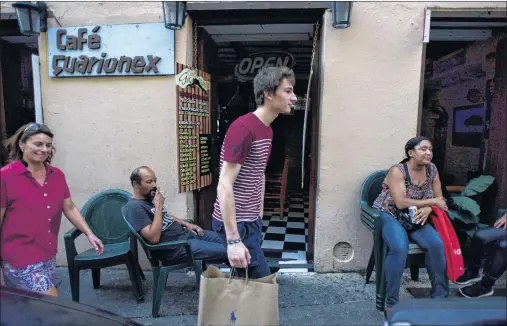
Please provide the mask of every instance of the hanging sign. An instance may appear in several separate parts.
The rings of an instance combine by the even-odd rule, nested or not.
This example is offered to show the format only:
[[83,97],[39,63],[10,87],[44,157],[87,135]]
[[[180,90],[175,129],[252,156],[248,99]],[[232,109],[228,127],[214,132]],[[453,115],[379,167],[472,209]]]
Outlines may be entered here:
[[177,73],[175,77],[177,98],[177,127],[178,160],[179,192],[186,192],[201,188],[210,185],[212,181],[210,148],[212,136],[210,114],[210,74],[178,63],[176,65]]
[[164,23],[101,25],[74,27],[64,27],[48,28],[49,77],[123,76],[150,75],[173,75],[175,71],[174,30],[165,29]]
[[235,67],[234,72],[236,77],[241,81],[248,81],[253,80],[258,71],[262,68],[267,67],[273,66],[280,67],[285,66],[290,68],[294,67],[296,62],[293,55],[290,53],[282,51],[268,51],[264,52],[260,52],[252,54],[242,59]]

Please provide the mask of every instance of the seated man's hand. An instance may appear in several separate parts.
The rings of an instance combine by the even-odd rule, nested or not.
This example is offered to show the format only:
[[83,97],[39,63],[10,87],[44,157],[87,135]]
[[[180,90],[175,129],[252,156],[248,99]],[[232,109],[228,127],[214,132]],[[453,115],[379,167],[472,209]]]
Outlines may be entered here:
[[506,218],[507,214],[504,214],[503,216],[494,223],[494,227],[499,228],[507,229],[507,227]]
[[188,223],[186,226],[186,227],[188,230],[193,232],[200,236],[203,236],[204,234],[204,230],[200,227],[199,226],[194,224]]
[[238,242],[240,243],[231,244],[227,246],[227,251],[229,260],[231,267],[238,268],[247,268],[251,260],[251,257],[249,251],[242,242]]

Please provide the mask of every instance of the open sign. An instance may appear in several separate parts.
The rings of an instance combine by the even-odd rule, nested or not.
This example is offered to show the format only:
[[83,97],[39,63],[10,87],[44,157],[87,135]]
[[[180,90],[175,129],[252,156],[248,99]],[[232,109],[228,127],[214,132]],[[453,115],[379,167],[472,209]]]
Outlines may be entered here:
[[239,80],[244,81],[254,80],[253,79],[257,73],[261,68],[273,66],[280,67],[285,66],[291,68],[295,66],[295,60],[293,55],[287,52],[281,51],[268,51],[266,52],[260,52],[252,54],[242,59],[235,67],[235,75]]

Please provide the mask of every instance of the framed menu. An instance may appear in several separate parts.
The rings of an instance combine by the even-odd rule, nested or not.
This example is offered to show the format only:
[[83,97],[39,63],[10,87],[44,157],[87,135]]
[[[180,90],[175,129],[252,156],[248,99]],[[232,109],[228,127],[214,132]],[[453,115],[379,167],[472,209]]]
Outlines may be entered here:
[[212,181],[210,161],[211,132],[210,109],[210,74],[179,63],[177,63],[177,73],[175,77],[176,82],[177,106],[177,128],[178,168],[179,192],[186,192],[201,188],[210,185]]

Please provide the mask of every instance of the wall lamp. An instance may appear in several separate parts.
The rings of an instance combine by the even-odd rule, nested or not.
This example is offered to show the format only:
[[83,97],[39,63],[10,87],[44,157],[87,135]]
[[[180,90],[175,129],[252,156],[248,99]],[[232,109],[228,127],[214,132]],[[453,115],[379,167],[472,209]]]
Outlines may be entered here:
[[15,2],[12,6],[16,11],[17,19],[19,27],[21,33],[28,36],[38,35],[42,32],[47,32],[47,7],[44,1],[34,3],[32,2]]
[[182,1],[163,1],[164,22],[167,29],[180,30],[183,26],[185,21],[186,15],[186,2]]
[[331,6],[333,18],[333,28],[346,28],[350,26],[350,19],[352,3],[351,1],[331,1]]

